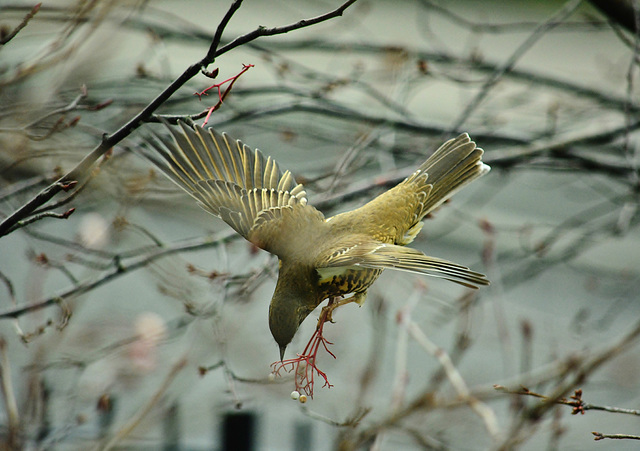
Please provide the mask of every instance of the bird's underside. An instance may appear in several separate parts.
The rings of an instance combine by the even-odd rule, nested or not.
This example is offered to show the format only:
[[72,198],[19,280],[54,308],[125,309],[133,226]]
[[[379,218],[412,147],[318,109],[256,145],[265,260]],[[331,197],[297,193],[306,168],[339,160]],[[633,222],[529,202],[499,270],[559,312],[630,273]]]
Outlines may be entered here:
[[413,240],[422,227],[422,219],[460,188],[490,170],[481,160],[483,152],[464,134],[445,143],[407,179],[360,208],[325,219],[324,215],[308,203],[303,186],[296,183],[289,171],[281,171],[274,159],[212,130],[179,122],[177,128],[165,124],[172,137],[154,133],[146,141],[153,150],[144,154],[172,180],[189,194],[207,211],[221,218],[242,236],[257,246],[278,256],[280,263],[280,271],[269,314],[271,332],[283,351],[306,316],[325,299],[355,293],[353,300],[362,303],[369,287],[384,269],[396,269],[443,278],[471,288],[489,283],[485,276],[461,265],[426,255],[419,251],[405,246]]

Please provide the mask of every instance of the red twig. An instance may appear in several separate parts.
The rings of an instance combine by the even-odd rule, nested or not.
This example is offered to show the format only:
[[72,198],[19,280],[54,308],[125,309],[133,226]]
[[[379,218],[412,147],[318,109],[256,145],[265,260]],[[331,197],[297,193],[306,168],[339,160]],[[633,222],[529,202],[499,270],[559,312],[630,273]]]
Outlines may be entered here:
[[323,330],[325,322],[325,318],[321,318],[317,327],[302,353],[295,358],[273,363],[271,366],[273,372],[276,376],[280,376],[281,371],[290,372],[295,369],[295,383],[296,391],[307,395],[313,398],[315,379],[315,374],[321,377],[324,381],[323,387],[331,388],[333,386],[328,380],[326,373],[320,370],[317,365],[317,354],[321,345],[324,350],[335,359],[337,357],[329,350],[328,345],[333,345],[323,335]]
[[[217,89],[219,99],[215,106],[210,107],[207,115],[202,125],[206,125],[213,111],[219,109],[227,95],[228,94],[239,77],[253,67],[253,64],[243,64],[243,69],[238,74],[223,81],[213,85],[199,92],[194,93],[201,101],[203,95],[208,95],[208,91],[214,88]],[[217,74],[217,69],[211,73],[207,73],[206,76],[215,77]],[[224,91],[220,88],[227,83],[229,83],[228,87]]]

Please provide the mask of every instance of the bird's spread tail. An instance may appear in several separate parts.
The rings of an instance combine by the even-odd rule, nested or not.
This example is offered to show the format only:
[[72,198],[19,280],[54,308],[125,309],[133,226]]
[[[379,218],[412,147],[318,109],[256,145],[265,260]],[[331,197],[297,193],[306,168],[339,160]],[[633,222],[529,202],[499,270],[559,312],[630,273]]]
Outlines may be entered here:
[[481,161],[484,152],[470,138],[468,134],[464,133],[446,142],[435,152],[413,173],[402,183],[413,185],[418,192],[427,192],[428,196],[421,206],[421,211],[417,212],[417,217],[419,221],[431,211],[436,208],[467,184],[490,171],[490,167]]

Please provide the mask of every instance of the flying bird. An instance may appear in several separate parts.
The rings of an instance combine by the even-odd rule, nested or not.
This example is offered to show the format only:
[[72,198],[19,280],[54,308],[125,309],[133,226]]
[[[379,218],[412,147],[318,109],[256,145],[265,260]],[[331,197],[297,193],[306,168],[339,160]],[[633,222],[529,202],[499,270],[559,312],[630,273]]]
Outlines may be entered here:
[[350,302],[363,303],[369,288],[385,269],[402,270],[446,279],[471,288],[490,284],[486,276],[456,263],[430,256],[406,246],[412,242],[423,226],[423,218],[461,188],[489,171],[490,167],[482,162],[483,151],[465,133],[444,143],[412,174],[400,183],[359,208],[327,218],[309,203],[303,186],[297,183],[289,171],[282,171],[277,163],[257,149],[252,149],[224,133],[179,121],[177,127],[164,122],[170,136],[152,132],[145,142],[154,151],[144,153],[168,177],[197,201],[203,209],[220,218],[251,243],[277,256],[279,260],[279,275],[269,309],[269,325],[273,337],[279,346],[282,361],[287,346],[306,317],[327,298],[341,300],[332,304],[332,308]]

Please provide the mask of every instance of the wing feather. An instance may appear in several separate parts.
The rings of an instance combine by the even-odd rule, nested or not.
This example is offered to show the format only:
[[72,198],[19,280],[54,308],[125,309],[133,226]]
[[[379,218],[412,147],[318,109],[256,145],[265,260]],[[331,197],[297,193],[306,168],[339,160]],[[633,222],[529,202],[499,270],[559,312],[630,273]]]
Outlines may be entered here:
[[373,241],[364,241],[357,243],[342,246],[323,258],[318,271],[322,276],[322,268],[351,267],[357,267],[377,269],[394,269],[427,275],[446,279],[470,288],[476,288],[480,285],[488,285],[489,281],[483,274],[473,271],[467,267],[446,260],[428,256],[415,249],[407,247]]
[[[207,211],[221,218],[245,238],[262,243],[273,242],[273,238],[266,239],[259,235],[269,221],[278,221],[282,219],[282,208],[287,209],[299,204],[307,206],[307,197],[303,186],[297,183],[289,171],[282,172],[274,159],[265,156],[257,149],[253,150],[238,140],[234,140],[224,133],[220,134],[212,129],[205,129],[196,125],[192,127],[179,120],[177,128],[163,122],[170,134],[170,138],[151,130],[145,144],[154,151],[144,153],[164,174],[194,198]],[[316,220],[324,220],[322,214],[310,206],[297,214],[308,215]],[[279,226],[275,225],[268,230],[275,230]]]

